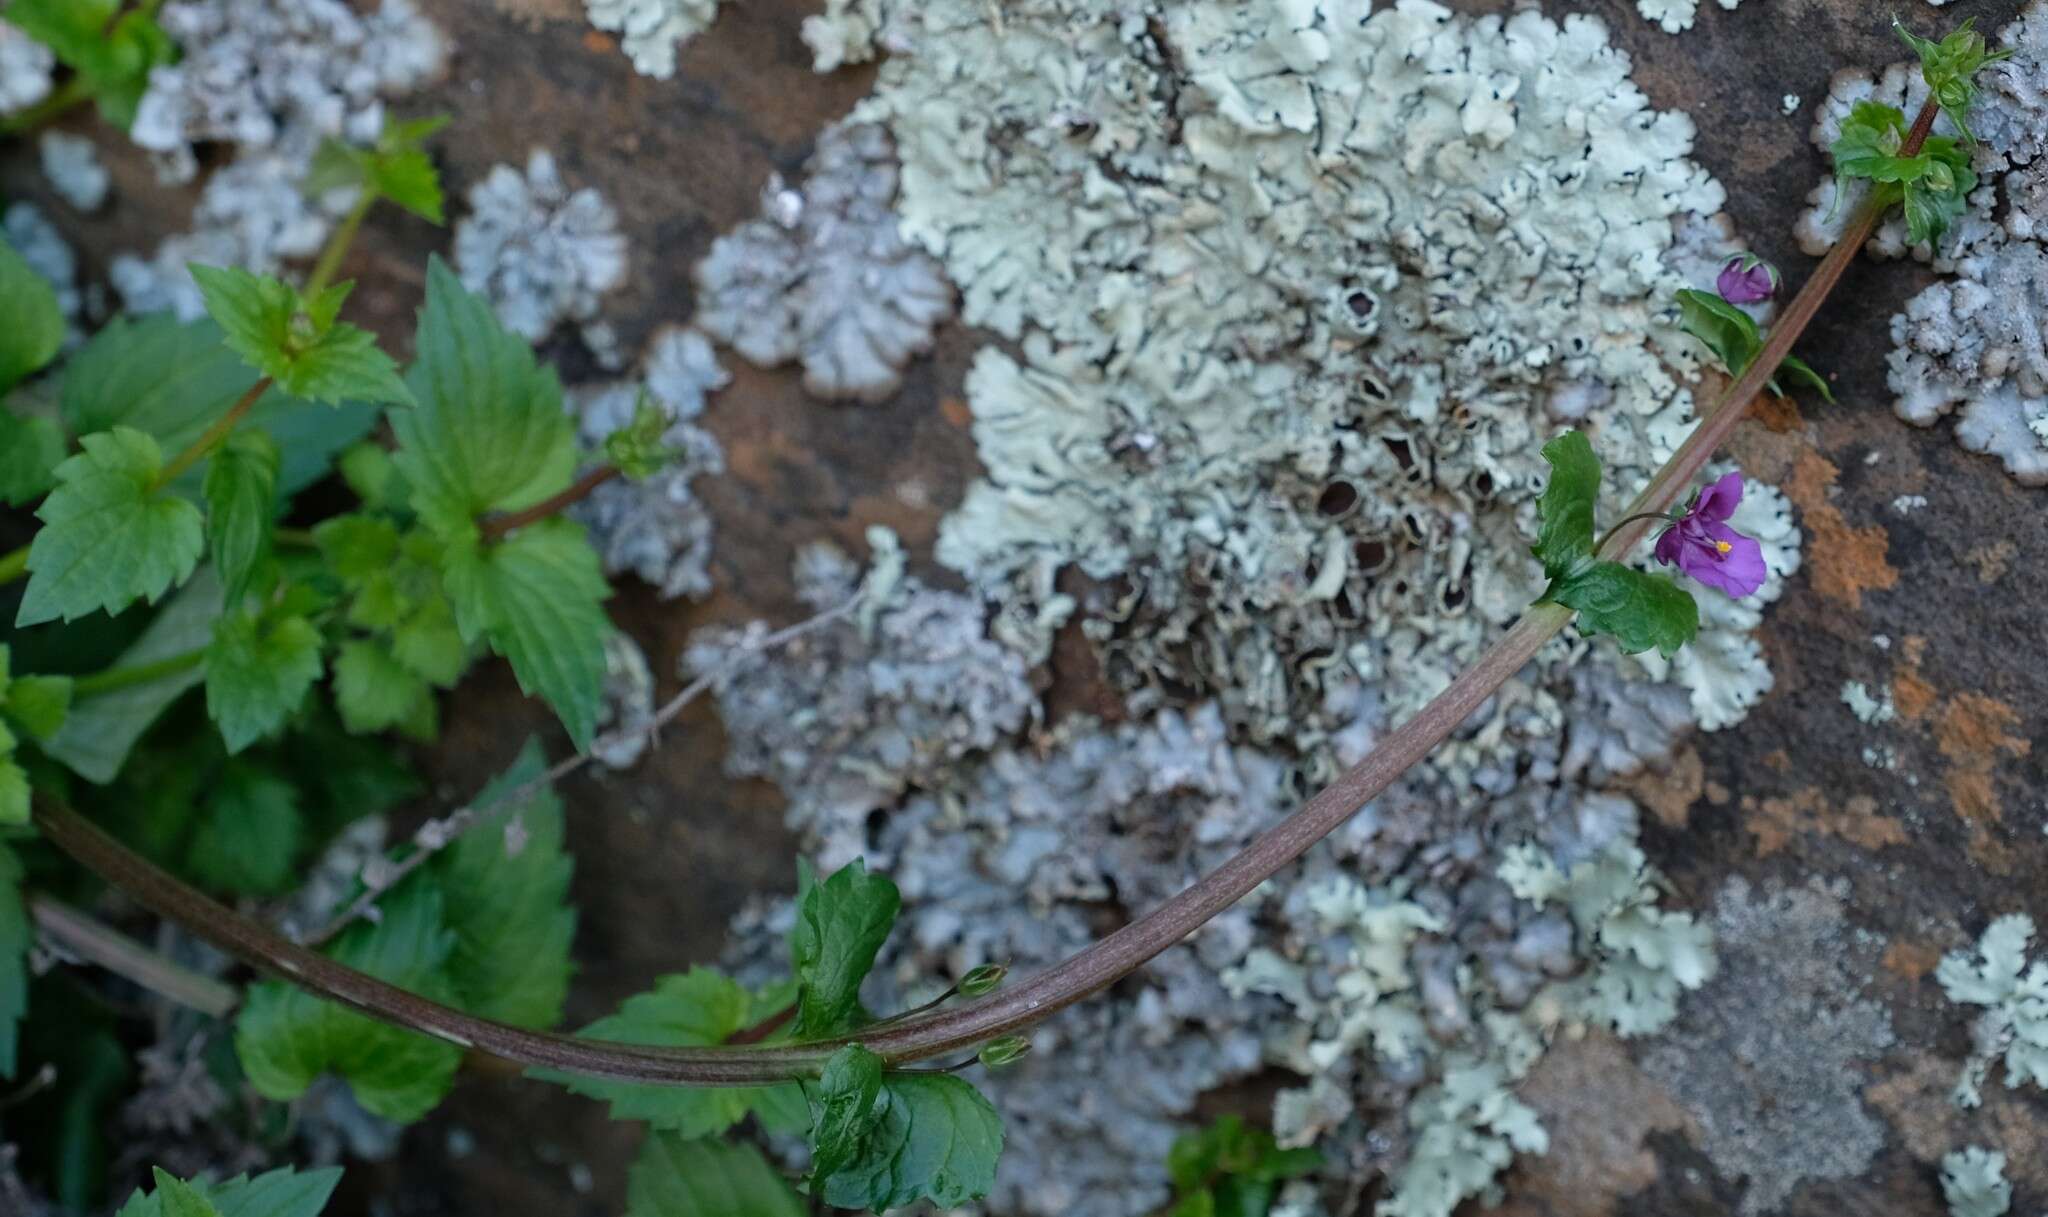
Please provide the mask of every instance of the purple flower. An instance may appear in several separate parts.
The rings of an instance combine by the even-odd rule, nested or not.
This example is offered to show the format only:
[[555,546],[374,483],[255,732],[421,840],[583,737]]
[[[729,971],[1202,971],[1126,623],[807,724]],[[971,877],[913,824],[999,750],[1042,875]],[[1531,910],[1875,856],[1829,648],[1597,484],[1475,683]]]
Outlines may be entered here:
[[1697,494],[1679,519],[1659,537],[1655,547],[1656,560],[1666,565],[1674,565],[1697,581],[1738,599],[1758,591],[1769,573],[1758,541],[1731,529],[1726,523],[1741,501],[1745,482],[1740,472],[1731,472]]
[[1716,282],[1717,289],[1722,298],[1733,304],[1751,304],[1768,300],[1775,294],[1778,284],[1778,274],[1772,266],[1751,254],[1742,254],[1730,259],[1720,272]]

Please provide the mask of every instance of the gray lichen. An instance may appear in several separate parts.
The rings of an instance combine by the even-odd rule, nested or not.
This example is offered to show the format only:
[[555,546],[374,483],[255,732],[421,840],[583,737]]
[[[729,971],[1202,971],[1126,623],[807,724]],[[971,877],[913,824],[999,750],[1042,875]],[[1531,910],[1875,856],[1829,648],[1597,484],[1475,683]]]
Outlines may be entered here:
[[12,114],[40,102],[50,94],[56,62],[50,49],[7,22],[0,20],[0,115]]
[[953,291],[935,260],[900,237],[893,207],[899,176],[888,131],[878,125],[841,123],[825,128],[798,189],[774,174],[762,192],[762,215],[717,240],[695,271],[700,295],[696,324],[760,367],[800,360],[809,392],[827,399],[883,400],[900,387],[903,366],[931,348],[934,328],[953,314]]
[[[1697,218],[1720,208],[1721,189],[1686,157],[1693,129],[1683,115],[1650,112],[1597,20],[1551,21],[1534,12],[1470,21],[1416,0],[1358,15],[1340,3],[1176,5],[1152,28],[1121,21],[1113,4],[1052,0],[1007,6],[997,23],[982,6],[960,0],[923,6],[857,117],[888,121],[902,151],[904,231],[941,257],[963,293],[965,319],[1017,340],[1021,355],[984,349],[967,382],[977,444],[989,474],[943,526],[937,555],[993,597],[1028,603],[1047,568],[1070,564],[1109,584],[1081,606],[1109,677],[1145,712],[1188,690],[1218,699],[1229,722],[1255,739],[1307,740],[1355,719],[1342,691],[1354,681],[1375,690],[1385,719],[1403,718],[1436,691],[1539,590],[1524,549],[1543,472],[1540,439],[1567,420],[1594,432],[1618,503],[1683,437],[1700,353],[1669,327],[1668,300],[1700,255]],[[1467,774],[1558,728],[1566,648],[1559,646],[1438,764]],[[1687,687],[1709,726],[1735,722],[1770,682],[1749,618],[1654,676]]]
[[657,473],[639,482],[614,478],[572,509],[572,515],[587,526],[610,574],[634,574],[669,598],[699,598],[711,592],[710,556],[714,524],[692,487],[696,478],[723,472],[724,454],[714,438],[695,423],[705,407],[707,394],[730,383],[707,341],[695,331],[669,327],[658,333],[650,347],[639,382],[577,390],[568,399],[585,445],[593,448],[630,421],[643,396],[671,420],[662,440],[673,456]]
[[621,35],[621,45],[637,72],[665,80],[674,74],[679,48],[711,26],[721,0],[585,0],[589,18],[596,28]]
[[[1638,10],[1645,19],[1656,22],[1665,33],[1675,34],[1691,28],[1694,23],[1700,0],[1637,0]],[[1739,7],[1741,0],[1718,0],[1720,8],[1731,11]]]
[[506,164],[496,166],[468,192],[469,213],[455,225],[453,260],[466,287],[490,300],[505,326],[532,342],[542,341],[563,321],[587,326],[597,321],[599,298],[625,281],[628,249],[614,209],[594,187],[570,190],[550,152],[534,149],[524,172]]
[[278,274],[287,260],[311,257],[318,252],[334,222],[333,216],[305,198],[299,186],[299,171],[280,157],[255,154],[225,166],[208,177],[193,215],[193,230],[166,238],[148,259],[124,252],[112,258],[108,279],[129,312],[138,314],[167,310],[188,321],[205,315],[204,301],[188,271],[189,264],[235,267],[261,274]]
[[86,295],[78,285],[76,256],[57,228],[33,203],[21,201],[8,205],[0,222],[0,228],[9,243],[28,265],[51,284],[63,315],[72,325],[73,339],[77,337],[76,323],[80,321]]
[[[1739,1211],[1746,1217],[1776,1210],[1804,1180],[1851,1178],[1864,1170],[1885,1143],[1885,1127],[1859,1100],[1867,1064],[1881,1057],[1894,1038],[1884,1005],[1859,995],[1875,961],[1873,943],[1846,923],[1842,889],[1814,880],[1805,886],[1753,888],[1740,877],[1729,880],[1716,901],[1713,929],[1723,965],[1717,980],[1687,1002],[1672,1029],[1642,1058],[1645,1070],[1664,1083],[1698,1122],[1708,1158],[1726,1176],[1748,1180]],[[1702,1070],[1703,1060],[1721,1064]]]
[[110,174],[99,161],[96,147],[90,139],[52,130],[43,132],[38,143],[41,168],[52,189],[71,206],[83,212],[96,212],[105,202],[111,186]]
[[160,23],[182,49],[178,63],[154,68],[130,132],[136,143],[157,155],[160,173],[171,181],[189,181],[199,169],[191,145],[204,142],[224,142],[271,154],[302,170],[322,139],[336,137],[362,144],[374,141],[385,125],[384,101],[416,89],[440,73],[448,53],[445,40],[408,0],[386,0],[366,14],[339,0],[172,0],[159,14]]

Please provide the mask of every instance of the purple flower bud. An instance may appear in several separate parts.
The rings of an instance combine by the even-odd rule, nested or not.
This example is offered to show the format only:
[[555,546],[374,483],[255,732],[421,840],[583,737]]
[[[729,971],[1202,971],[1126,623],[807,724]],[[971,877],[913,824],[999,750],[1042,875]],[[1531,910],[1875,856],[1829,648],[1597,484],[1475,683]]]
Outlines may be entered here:
[[1675,565],[1688,576],[1737,600],[1756,592],[1769,575],[1759,542],[1730,528],[1726,522],[1740,503],[1744,490],[1744,480],[1740,472],[1730,472],[1697,495],[1681,517],[1657,539],[1655,558],[1664,565]]
[[1751,304],[1768,300],[1776,293],[1779,275],[1771,265],[1749,254],[1742,254],[1730,259],[1719,273],[1716,284],[1719,295],[1732,304]]

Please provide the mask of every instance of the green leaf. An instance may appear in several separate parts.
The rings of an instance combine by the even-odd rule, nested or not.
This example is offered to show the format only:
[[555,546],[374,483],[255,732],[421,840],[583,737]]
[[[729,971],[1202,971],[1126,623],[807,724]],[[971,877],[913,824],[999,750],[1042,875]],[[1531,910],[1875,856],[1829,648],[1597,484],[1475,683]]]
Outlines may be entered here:
[[54,468],[64,459],[66,448],[63,432],[51,421],[45,418],[18,416],[0,407],[0,501],[19,508],[47,493],[55,483]]
[[334,662],[334,694],[344,724],[351,733],[369,734],[387,730],[413,719],[420,713],[420,702],[432,698],[427,684],[396,661],[381,645],[370,641],[352,640],[342,643]]
[[629,1175],[626,1217],[802,1217],[809,1211],[798,1195],[753,1146],[687,1138],[672,1134],[654,1134],[645,1141]]
[[32,543],[27,564],[31,575],[17,615],[17,627],[60,618],[68,621],[95,611],[117,612],[140,598],[153,603],[190,576],[205,545],[200,514],[190,503],[157,492],[163,457],[155,439],[132,428],[120,427],[81,438],[84,451],[65,460],[55,471],[59,484],[35,514],[45,523]]
[[451,270],[437,258],[430,263],[427,296],[417,335],[417,358],[407,376],[418,406],[391,419],[399,446],[395,460],[411,488],[415,509],[437,530],[453,536],[470,535],[476,519],[492,511],[512,511],[535,504],[570,485],[577,460],[573,428],[562,404],[561,388],[552,370],[537,367],[531,346],[502,326],[488,302],[467,292]]
[[[167,313],[140,318],[116,317],[64,363],[61,412],[74,433],[83,434],[125,424],[154,436],[165,451],[179,451],[191,443],[255,382],[256,377],[224,343],[221,328],[209,319],[183,323]],[[276,441],[282,454],[278,491],[287,497],[325,476],[337,454],[363,438],[378,422],[380,408],[358,402],[319,411],[275,388],[258,400],[243,426],[262,429]]]
[[[241,1175],[220,1184],[196,1181],[192,1184],[223,1217],[319,1217],[343,1173],[338,1167],[301,1172],[285,1167],[253,1178]],[[162,1202],[157,1194],[145,1195],[137,1190],[115,1217],[163,1217]]]
[[1599,562],[1572,576],[1553,583],[1545,598],[1577,611],[1579,631],[1588,636],[1612,635],[1623,652],[1631,655],[1654,648],[1667,657],[1694,638],[1698,629],[1697,602],[1666,576],[1645,573],[1614,562]]
[[448,124],[449,119],[444,116],[388,124],[374,149],[364,149],[332,138],[324,143],[314,157],[305,185],[308,193],[319,194],[342,188],[367,190],[438,226],[444,222],[444,198],[439,176],[423,147],[425,141]]
[[[37,741],[46,741],[57,734],[62,727],[69,712],[73,691],[73,681],[70,677],[23,675],[5,684],[4,713]],[[0,643],[0,663],[4,663],[6,647]]]
[[276,775],[249,764],[232,763],[224,767],[209,792],[188,857],[188,866],[193,875],[212,889],[241,895],[266,896],[288,893],[294,885],[304,826],[296,788]]
[[52,285],[29,265],[4,237],[0,237],[0,394],[47,365],[60,350],[65,332],[65,322]]
[[1970,165],[1970,157],[1953,140],[1943,137],[1928,137],[1922,158],[1930,163],[1927,172],[1917,179],[1906,184],[1903,203],[1910,241],[1936,245],[1949,229],[1968,209],[1968,196],[1976,188],[1977,178]]
[[153,1168],[152,1172],[155,1191],[163,1217],[221,1217],[218,1211],[200,1191],[168,1174],[160,1168]]
[[417,611],[392,630],[392,656],[409,672],[435,685],[445,688],[454,686],[467,665],[469,650],[454,622],[451,607],[445,599],[437,597],[420,605]]
[[209,461],[202,491],[207,505],[207,536],[213,559],[231,602],[239,602],[258,563],[269,551],[272,527],[276,512],[276,488],[281,456],[275,442],[261,430],[243,430],[230,435]]
[[[175,700],[204,679],[204,667],[196,665],[168,672],[157,679],[82,699],[73,706],[60,731],[43,745],[43,752],[98,785],[113,781],[140,737]],[[208,648],[222,605],[221,591],[209,568],[202,568],[117,658],[112,667],[135,667],[159,663]]]
[[11,757],[13,742],[4,726],[0,726],[0,738],[4,738],[6,747],[0,750],[0,825],[15,826],[27,824],[31,816],[31,787],[26,772]]
[[[500,803],[501,798],[546,772],[546,759],[537,740],[529,740],[515,765],[480,792],[475,805],[483,809],[479,822],[436,860],[435,873],[445,895],[445,919],[457,942],[448,967],[464,1008],[477,1015],[524,1027],[549,1028],[559,1024],[572,970],[570,950],[577,918],[567,899],[574,865],[564,852],[564,815],[560,799],[546,786],[520,800]],[[524,838],[516,854],[509,851],[506,828],[516,823]]]
[[206,661],[206,696],[208,712],[219,728],[230,754],[278,731],[303,702],[307,692],[322,673],[322,639],[318,630],[302,616],[258,617],[239,611],[227,614],[217,623]]
[[1551,468],[1551,476],[1539,501],[1540,528],[1532,552],[1540,559],[1548,575],[1555,579],[1586,563],[1595,548],[1595,522],[1602,471],[1599,462],[1584,434],[1570,429],[1546,443],[1541,453]]
[[[350,1085],[358,1102],[372,1114],[403,1123],[418,1120],[446,1095],[462,1056],[459,1047],[369,1019],[284,983],[271,981],[254,986],[237,1023],[236,1046],[249,1081],[262,1095],[281,1102],[296,1098],[323,1074],[336,1073]],[[382,918],[376,924],[358,923],[345,931],[328,953],[337,961],[436,1001],[453,998],[445,967],[456,941],[442,923],[442,895],[435,885],[407,883],[381,900]]]
[[[652,1046],[708,1046],[720,1043],[757,1020],[752,1000],[743,988],[713,968],[693,967],[689,972],[660,977],[653,991],[629,998],[614,1015],[601,1019],[579,1032],[583,1037]],[[534,1077],[555,1082],[585,1097],[609,1101],[611,1119],[645,1121],[655,1129],[695,1138],[719,1134],[755,1110],[770,1127],[788,1131],[792,1125],[770,1114],[804,1106],[796,1083],[760,1088],[697,1088],[634,1084],[535,1069]]]
[[366,508],[375,511],[397,512],[407,508],[409,495],[391,453],[376,444],[364,443],[350,448],[342,454],[339,464],[341,474],[349,489],[361,499]]
[[237,270],[192,265],[188,267],[204,298],[209,314],[222,328],[227,346],[295,397],[337,405],[346,400],[407,405],[412,399],[393,361],[377,348],[375,337],[357,327],[333,321],[351,285],[341,283],[310,300],[282,281]]
[[1780,366],[1780,377],[1787,377],[1798,383],[1803,383],[1815,391],[1825,400],[1832,404],[1835,400],[1831,386],[1826,379],[1797,357],[1787,356]]
[[857,859],[819,883],[807,863],[800,863],[797,917],[790,936],[792,967],[800,986],[794,1034],[798,1040],[824,1037],[851,1030],[868,1020],[859,1003],[858,991],[900,910],[900,895],[894,883],[885,876],[868,874],[863,861]]
[[152,17],[153,10],[122,11],[122,0],[15,0],[6,10],[6,20],[51,48],[61,62],[79,72],[89,86],[105,120],[125,131],[131,124],[152,68],[176,60],[176,47]]
[[673,459],[674,455],[664,441],[670,424],[667,416],[651,399],[650,395],[642,388],[636,403],[634,415],[629,422],[606,437],[603,444],[606,460],[628,478],[636,481],[650,477]]
[[1902,112],[1895,107],[1872,101],[1858,101],[1840,125],[1840,132],[1831,150],[1838,179],[1861,178],[1881,182],[1905,181],[1925,170],[1916,158],[1903,158],[1899,154],[1908,132],[1908,125]]
[[815,1183],[854,1165],[862,1145],[882,1116],[878,1104],[882,1088],[883,1062],[878,1055],[856,1044],[845,1045],[829,1058],[811,1094],[812,1136],[812,1177]]
[[[25,873],[18,857],[4,842],[0,842],[0,1077],[13,1078],[17,1070],[19,1024],[26,1015],[28,1003],[28,954],[34,943],[34,935],[21,888]],[[0,762],[0,768],[12,767],[5,762]]]
[[992,1106],[972,1085],[957,1077],[940,1074],[898,1074],[885,1079],[878,1120],[862,1142],[855,1159],[815,1185],[827,1204],[840,1208],[871,1209],[876,1213],[926,1200],[943,1209],[963,1206],[989,1194],[1003,1143],[1002,1121]]
[[552,518],[521,529],[501,543],[483,547],[456,547],[444,565],[446,587],[463,639],[487,638],[495,651],[511,663],[523,691],[544,698],[559,716],[578,751],[587,749],[594,735],[606,668],[603,645],[612,628],[601,604],[610,595],[597,558],[579,524]]

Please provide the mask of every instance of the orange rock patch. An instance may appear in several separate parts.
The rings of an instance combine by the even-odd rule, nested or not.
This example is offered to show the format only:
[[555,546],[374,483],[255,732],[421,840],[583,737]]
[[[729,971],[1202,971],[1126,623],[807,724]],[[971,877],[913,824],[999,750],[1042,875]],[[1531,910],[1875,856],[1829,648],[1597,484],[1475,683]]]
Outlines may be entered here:
[[1888,562],[1888,535],[1882,526],[1852,527],[1839,509],[1828,500],[1827,492],[1840,472],[1837,466],[1810,449],[1799,457],[1783,489],[1801,511],[1801,521],[1809,536],[1806,552],[1812,586],[1822,596],[1859,610],[1863,592],[1891,589],[1898,581],[1898,571]]

